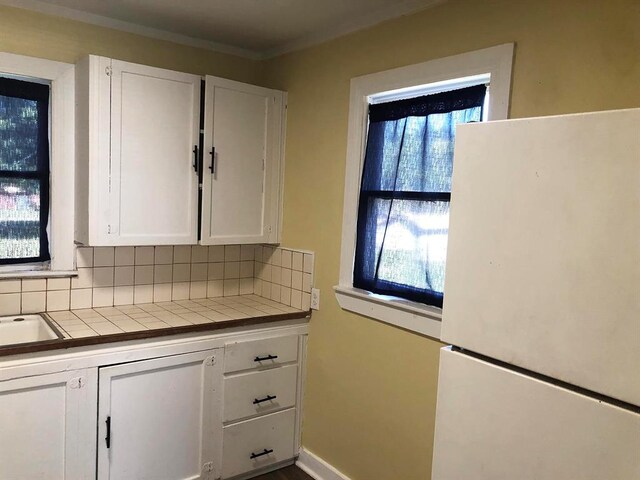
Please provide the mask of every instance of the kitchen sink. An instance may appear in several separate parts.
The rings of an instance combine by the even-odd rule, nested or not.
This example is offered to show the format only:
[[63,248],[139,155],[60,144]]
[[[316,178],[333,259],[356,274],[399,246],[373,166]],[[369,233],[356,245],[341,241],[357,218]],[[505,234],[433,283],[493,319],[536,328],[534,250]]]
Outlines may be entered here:
[[56,340],[61,340],[63,337],[51,323],[41,315],[34,314],[32,315],[20,315],[0,317],[0,346],[38,342]]

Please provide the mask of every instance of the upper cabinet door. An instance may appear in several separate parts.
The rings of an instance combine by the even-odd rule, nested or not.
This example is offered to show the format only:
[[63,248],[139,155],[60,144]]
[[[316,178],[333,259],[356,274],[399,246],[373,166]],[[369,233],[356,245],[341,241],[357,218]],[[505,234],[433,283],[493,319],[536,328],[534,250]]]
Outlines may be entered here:
[[113,239],[113,244],[139,245],[148,244],[192,244],[197,242],[197,174],[194,167],[194,148],[198,144],[199,128],[199,107],[200,77],[188,74],[113,60],[111,71],[111,173],[109,234]]
[[201,243],[206,245],[237,243],[278,243],[280,227],[282,163],[282,136],[284,109],[284,93],[278,91],[213,77],[206,76],[203,191]]
[[199,76],[88,55],[76,65],[76,240],[87,245],[139,245],[192,244],[197,243],[198,177],[194,167],[194,149],[199,141],[199,121],[201,80]]

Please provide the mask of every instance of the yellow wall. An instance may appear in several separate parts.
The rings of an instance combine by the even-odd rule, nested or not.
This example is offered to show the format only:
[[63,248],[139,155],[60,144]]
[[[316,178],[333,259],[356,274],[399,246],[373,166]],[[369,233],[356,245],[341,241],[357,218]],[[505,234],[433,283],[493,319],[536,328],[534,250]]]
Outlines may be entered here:
[[640,106],[640,3],[636,0],[451,0],[443,5],[314,47],[271,60],[265,66],[266,83],[289,92],[286,157],[284,235],[284,245],[308,248],[316,252],[316,285],[322,292],[321,310],[312,315],[303,434],[303,445],[355,480],[407,480],[428,479],[430,475],[439,343],[341,310],[336,303],[332,288],[338,280],[350,78],[362,75],[509,42],[516,42],[512,97],[512,117],[531,116]]
[[314,314],[311,324],[303,445],[356,480],[413,480],[430,478],[439,343],[338,309],[332,290],[338,279],[348,111],[349,82],[352,77],[513,41],[517,44],[513,76],[512,117],[516,117],[640,106],[640,3],[636,0],[451,0],[443,5],[311,48],[262,63],[6,7],[0,7],[0,51],[71,62],[88,53],[200,74],[209,74],[281,88],[289,92],[286,158],[284,244],[316,251],[316,284],[322,291],[322,309]]
[[208,50],[185,46],[79,22],[0,5],[0,51],[73,63],[86,54],[102,55],[122,60],[197,74],[209,74],[246,82],[257,83],[260,73],[260,66],[258,62],[231,55],[218,53]]

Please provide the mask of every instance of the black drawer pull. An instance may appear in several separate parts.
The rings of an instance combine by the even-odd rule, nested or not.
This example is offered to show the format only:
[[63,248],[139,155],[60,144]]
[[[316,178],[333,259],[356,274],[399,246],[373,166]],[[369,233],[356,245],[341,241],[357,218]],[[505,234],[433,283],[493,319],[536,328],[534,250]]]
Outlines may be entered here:
[[259,405],[260,403],[276,399],[278,397],[274,395],[268,395],[264,398],[260,399],[254,399],[253,404],[255,405]]
[[254,459],[262,456],[267,455],[273,452],[273,449],[264,449],[262,452],[258,453],[253,453],[250,455],[250,459]]
[[269,355],[262,357],[256,356],[254,360],[254,362],[260,362],[268,360],[273,360],[278,358],[278,356],[276,355]]

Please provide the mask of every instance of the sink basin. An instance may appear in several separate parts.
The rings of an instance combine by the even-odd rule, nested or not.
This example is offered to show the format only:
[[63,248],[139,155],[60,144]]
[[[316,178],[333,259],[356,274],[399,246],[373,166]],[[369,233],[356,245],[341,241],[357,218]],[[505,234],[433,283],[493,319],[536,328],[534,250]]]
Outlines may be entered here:
[[14,316],[8,316],[0,317],[0,346],[46,341],[61,339],[62,337],[53,326],[44,318],[40,315],[18,315]]

